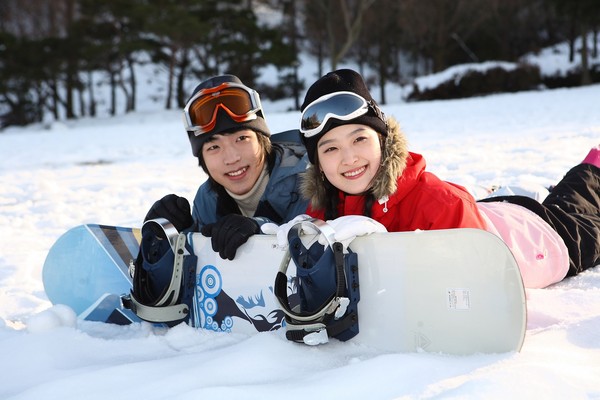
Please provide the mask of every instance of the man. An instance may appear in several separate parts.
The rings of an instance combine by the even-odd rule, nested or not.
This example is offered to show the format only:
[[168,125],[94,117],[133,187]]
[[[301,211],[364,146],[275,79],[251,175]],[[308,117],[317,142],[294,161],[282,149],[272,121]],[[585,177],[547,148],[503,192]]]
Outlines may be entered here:
[[198,158],[199,164],[208,175],[208,180],[200,186],[194,200],[192,214],[188,200],[172,193],[155,202],[145,219],[166,218],[180,231],[199,231],[206,236],[210,236],[213,249],[223,258],[232,260],[235,256],[237,249],[253,235],[260,232],[260,226],[268,221],[278,224],[287,222],[305,211],[308,203],[300,194],[298,174],[305,171],[308,163],[304,147],[299,143],[277,143],[276,136],[272,142],[258,93],[245,85],[234,75],[220,75],[198,84],[184,108],[184,122],[194,155]]

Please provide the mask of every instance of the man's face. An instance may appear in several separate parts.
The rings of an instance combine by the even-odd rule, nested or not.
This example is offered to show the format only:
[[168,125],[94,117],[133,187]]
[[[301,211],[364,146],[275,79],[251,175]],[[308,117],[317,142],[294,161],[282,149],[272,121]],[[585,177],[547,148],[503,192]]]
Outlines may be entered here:
[[258,140],[256,132],[246,129],[229,134],[216,134],[203,145],[202,156],[210,176],[230,192],[237,195],[243,195],[249,192],[257,181],[264,167],[265,159],[262,148]]

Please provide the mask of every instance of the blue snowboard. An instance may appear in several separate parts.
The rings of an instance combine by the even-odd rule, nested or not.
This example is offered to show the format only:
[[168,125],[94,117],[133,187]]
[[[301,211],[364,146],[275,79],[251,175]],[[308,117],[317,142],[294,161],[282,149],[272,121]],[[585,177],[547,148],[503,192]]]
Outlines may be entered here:
[[63,234],[50,249],[45,261],[42,274],[45,291],[52,304],[67,304],[82,318],[88,320],[126,324],[140,320],[134,313],[121,307],[119,295],[129,293],[132,286],[132,280],[129,271],[129,264],[136,258],[141,237],[139,229],[91,224],[74,227]]

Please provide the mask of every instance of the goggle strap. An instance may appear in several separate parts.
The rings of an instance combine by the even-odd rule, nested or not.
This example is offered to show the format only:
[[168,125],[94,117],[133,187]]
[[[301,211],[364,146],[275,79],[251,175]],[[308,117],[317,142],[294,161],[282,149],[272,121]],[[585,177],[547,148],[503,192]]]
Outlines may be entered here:
[[368,106],[373,110],[378,118],[379,118],[385,123],[386,129],[388,128],[388,124],[387,119],[384,112],[371,100],[370,100],[368,101],[367,102]]

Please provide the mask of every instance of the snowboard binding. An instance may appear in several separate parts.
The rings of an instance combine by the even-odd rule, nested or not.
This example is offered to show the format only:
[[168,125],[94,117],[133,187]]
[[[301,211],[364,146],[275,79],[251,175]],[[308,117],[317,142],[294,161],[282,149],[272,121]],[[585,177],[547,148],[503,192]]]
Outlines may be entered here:
[[[345,342],[359,333],[357,304],[360,298],[357,254],[348,249],[348,253],[344,255],[343,244],[333,241],[334,231],[326,222],[314,219],[298,222],[288,231],[288,241],[289,245],[275,280],[274,293],[286,318],[286,339],[313,345],[327,343],[330,336]],[[296,264],[296,276],[292,279],[296,284],[299,304],[292,308],[288,291],[288,282],[287,271],[291,259]],[[308,240],[307,232],[317,232]],[[319,237],[323,243],[319,243]]]
[[130,294],[122,296],[121,300],[124,307],[130,309],[140,318],[148,322],[165,323],[171,326],[189,319],[193,297],[196,256],[191,255],[186,246],[186,234],[178,232],[174,226],[164,217],[144,222],[141,230],[142,236],[140,247],[140,253],[135,263],[130,264],[130,274],[133,280],[133,287]]

